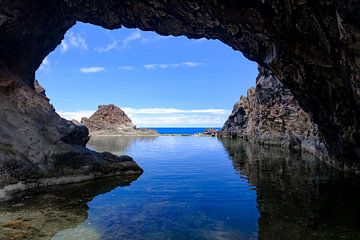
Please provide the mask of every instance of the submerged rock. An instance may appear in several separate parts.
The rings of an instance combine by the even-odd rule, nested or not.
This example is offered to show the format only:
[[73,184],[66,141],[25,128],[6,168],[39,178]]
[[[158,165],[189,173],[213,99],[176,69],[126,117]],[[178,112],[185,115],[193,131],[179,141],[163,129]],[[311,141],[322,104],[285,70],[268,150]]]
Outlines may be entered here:
[[221,132],[222,136],[240,137],[252,142],[268,145],[280,146],[297,150],[305,150],[321,158],[328,158],[327,152],[322,138],[319,134],[318,127],[312,120],[311,116],[302,109],[290,90],[283,85],[279,80],[268,71],[262,68],[256,82],[256,87],[248,89],[247,96],[241,96],[240,100],[234,106],[231,114],[225,123]]
[[7,81],[1,79],[0,104],[0,189],[0,201],[7,200],[20,193],[49,186],[83,181],[112,175],[141,174],[142,170],[130,157],[124,156],[118,157],[109,153],[98,153],[85,147],[89,139],[87,127],[77,125],[60,117],[49,103],[43,91],[38,92],[26,85],[12,80],[8,77]]
[[[118,187],[129,186],[132,181],[136,180],[136,176],[128,177],[122,177],[118,176],[93,181],[58,187],[42,192],[37,195],[28,196],[14,200],[4,204],[0,204],[0,240],[7,240],[34,239],[38,240],[59,239],[100,239],[99,234],[84,226],[82,226],[88,217],[88,203],[92,201],[96,196],[104,194]],[[91,238],[94,234],[96,238]]]
[[133,124],[131,120],[122,109],[112,104],[108,105],[102,105],[98,106],[98,110],[89,118],[82,118],[81,123],[85,125],[89,130],[91,135],[144,135],[157,135],[158,133],[154,130],[143,128],[138,128]]

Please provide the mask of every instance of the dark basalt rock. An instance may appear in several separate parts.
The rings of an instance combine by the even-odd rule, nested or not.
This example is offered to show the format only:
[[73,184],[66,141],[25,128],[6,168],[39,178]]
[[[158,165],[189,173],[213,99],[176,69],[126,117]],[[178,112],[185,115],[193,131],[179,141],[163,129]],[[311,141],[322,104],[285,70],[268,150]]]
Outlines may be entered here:
[[[214,1],[200,0],[196,1],[134,0],[115,1],[73,0],[36,1],[28,0],[2,0],[0,6],[0,75],[1,92],[7,92],[11,90],[1,82],[9,80],[22,82],[33,88],[34,74],[46,55],[60,43],[66,31],[78,21],[95,24],[110,29],[125,27],[137,27],[143,30],[151,30],[163,35],[185,35],[190,38],[201,38],[218,39],[270,71],[281,82],[290,90],[301,107],[307,112],[319,129],[329,156],[328,163],[342,169],[360,170],[360,84],[360,6],[359,1],[331,0],[315,1],[230,0]],[[2,101],[11,101],[4,97]]]
[[37,92],[26,85],[10,81],[1,81],[3,89],[9,89],[0,93],[0,98],[8,101],[0,101],[0,186],[0,201],[8,200],[21,193],[56,185],[77,182],[116,175],[140,175],[143,171],[129,156],[122,156],[118,157],[108,153],[97,153],[84,147],[89,140],[88,131],[85,126],[80,126],[59,117],[44,95],[43,91]]
[[256,87],[248,89],[247,97],[241,96],[240,101],[235,104],[232,112],[228,119],[225,123],[221,132],[222,136],[240,137],[248,141],[268,145],[279,146],[296,150],[300,150],[309,152],[324,160],[328,160],[329,156],[324,144],[323,138],[319,134],[318,127],[312,120],[310,116],[300,107],[298,102],[294,97],[290,90],[283,85],[279,80],[268,71],[261,68],[256,83]]

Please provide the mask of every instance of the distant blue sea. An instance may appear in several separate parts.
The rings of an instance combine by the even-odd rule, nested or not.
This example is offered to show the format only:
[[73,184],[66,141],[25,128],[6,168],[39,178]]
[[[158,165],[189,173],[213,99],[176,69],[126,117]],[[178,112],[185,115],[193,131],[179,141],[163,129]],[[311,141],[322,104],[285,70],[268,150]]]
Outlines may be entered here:
[[[191,134],[202,133],[206,130],[204,129],[208,129],[208,127],[204,128],[167,128],[163,127],[165,128],[149,128],[155,130],[160,134]],[[216,130],[221,130],[221,128],[213,128]]]

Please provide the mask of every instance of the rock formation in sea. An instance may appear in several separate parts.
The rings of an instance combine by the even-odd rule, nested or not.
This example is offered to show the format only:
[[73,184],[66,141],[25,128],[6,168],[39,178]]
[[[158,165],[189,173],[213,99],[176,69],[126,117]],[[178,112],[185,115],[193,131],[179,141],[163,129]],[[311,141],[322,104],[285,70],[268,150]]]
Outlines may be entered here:
[[112,104],[107,105],[99,105],[97,111],[89,118],[82,118],[81,123],[85,125],[89,130],[91,135],[120,135],[157,135],[158,133],[154,130],[143,128],[137,128],[132,122],[132,121],[126,114],[123,110]]
[[264,69],[260,69],[260,73],[256,80],[256,87],[248,89],[247,96],[241,96],[240,100],[234,106],[231,114],[225,123],[221,132],[223,136],[239,137],[251,142],[255,142],[261,144],[279,146],[299,150],[307,151],[319,157],[324,159],[328,158],[327,151],[324,144],[317,125],[312,120],[311,116],[302,109],[290,90],[286,87],[274,76],[268,71]]
[[20,192],[37,190],[41,188],[59,184],[78,182],[113,175],[140,175],[143,171],[129,156],[115,156],[109,153],[97,153],[85,147],[89,139],[87,127],[76,125],[70,121],[60,118],[46,97],[43,89],[37,84],[35,90],[20,82],[10,81],[9,77],[7,81],[0,81],[1,87],[0,98],[8,101],[0,101],[0,201],[9,199]]
[[0,6],[0,94],[1,120],[0,141],[1,173],[0,186],[5,182],[17,182],[18,178],[8,181],[5,175],[15,176],[25,166],[33,166],[28,170],[37,169],[42,173],[44,162],[53,162],[55,155],[61,156],[56,162],[61,165],[68,164],[66,156],[83,160],[83,151],[102,162],[103,156],[84,149],[86,135],[84,129],[62,119],[52,110],[45,99],[34,93],[35,72],[39,67],[46,56],[60,44],[67,30],[78,21],[98,25],[108,29],[116,29],[122,26],[157,32],[162,35],[185,36],[192,38],[200,38],[217,39],[266,69],[290,90],[302,109],[307,112],[317,126],[329,156],[326,162],[340,169],[360,171],[360,9],[358,1],[337,0],[339,1],[276,1],[264,0],[242,1],[204,1],[126,0],[122,1],[110,0],[106,1],[70,0],[43,1],[21,0],[2,0]]

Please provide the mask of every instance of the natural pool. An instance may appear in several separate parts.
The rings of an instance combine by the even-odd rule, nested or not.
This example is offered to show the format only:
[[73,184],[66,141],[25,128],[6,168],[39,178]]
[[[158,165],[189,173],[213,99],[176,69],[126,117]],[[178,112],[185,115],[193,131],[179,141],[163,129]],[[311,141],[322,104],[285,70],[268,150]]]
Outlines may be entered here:
[[133,157],[145,171],[138,179],[112,178],[60,188],[47,193],[25,198],[19,201],[0,205],[0,239],[242,239],[360,239],[360,178],[334,170],[315,160],[311,156],[292,153],[276,148],[261,147],[235,140],[206,137],[190,137],[162,136],[160,137],[94,137],[89,143],[90,147],[98,151],[109,151],[115,154],[127,154]]

